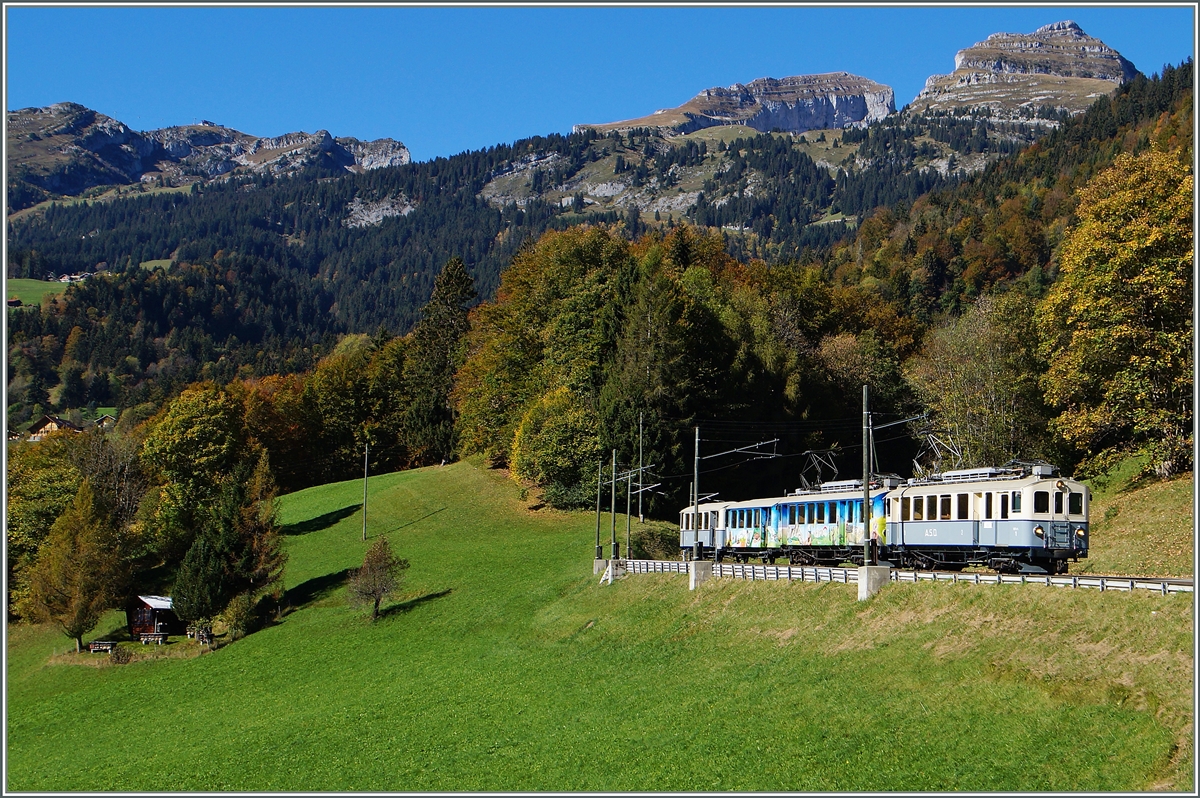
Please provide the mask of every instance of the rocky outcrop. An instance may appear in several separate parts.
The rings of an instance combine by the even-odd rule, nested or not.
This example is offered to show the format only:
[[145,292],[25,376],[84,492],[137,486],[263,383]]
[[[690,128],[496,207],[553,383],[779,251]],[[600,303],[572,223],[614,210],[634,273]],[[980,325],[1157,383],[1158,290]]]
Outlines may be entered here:
[[749,83],[708,89],[678,108],[661,110],[648,117],[598,125],[576,125],[574,129],[621,130],[641,127],[666,128],[681,134],[719,125],[744,125],[765,132],[776,130],[794,133],[869,124],[895,111],[894,93],[890,87],[846,72],[780,78],[760,78]]
[[1017,119],[1032,119],[1032,112],[1046,106],[1071,113],[1082,112],[1098,97],[1108,93],[1139,73],[1133,64],[1099,40],[1089,36],[1073,21],[1064,21],[1044,26],[1029,34],[996,33],[979,43],[956,53],[954,73],[931,76],[910,107],[917,111],[980,110],[986,108],[995,116]]
[[401,143],[389,138],[377,139],[366,143],[349,137],[335,139],[336,143],[352,156],[357,170],[365,171],[402,165],[411,162],[411,155],[407,148]]
[[343,226],[350,228],[357,228],[380,225],[385,219],[397,216],[406,216],[417,208],[404,195],[390,196],[376,202],[364,202],[360,197],[355,197],[347,207],[347,215],[343,222]]
[[[211,179],[232,173],[288,173],[315,163],[356,172],[410,163],[410,153],[403,144],[390,138],[366,142],[351,138],[334,138],[326,131],[291,133],[276,137],[257,137],[208,122],[141,132],[133,131],[123,123],[75,103],[60,103],[42,108],[27,108],[7,113],[10,178],[47,193],[75,195],[95,186],[135,183],[164,177],[173,180]],[[38,200],[38,191],[15,192],[26,201],[13,203],[14,195],[10,185],[10,213]]]

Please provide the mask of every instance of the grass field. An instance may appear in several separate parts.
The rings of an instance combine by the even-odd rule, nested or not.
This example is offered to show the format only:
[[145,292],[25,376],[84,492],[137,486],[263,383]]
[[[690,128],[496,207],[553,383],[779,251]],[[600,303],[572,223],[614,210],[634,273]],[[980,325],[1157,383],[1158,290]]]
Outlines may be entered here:
[[[282,497],[281,521],[287,525],[289,612],[276,624],[214,652],[86,668],[63,635],[44,627],[8,627],[8,790],[605,791],[1107,790],[1192,789],[1192,598],[1011,586],[896,585],[859,604],[854,586],[714,581],[691,593],[683,576],[635,576],[601,587],[592,573],[594,516],[529,510],[502,473],[465,463],[376,477],[370,480],[368,535],[387,535],[396,551],[413,562],[400,594],[374,625],[345,601],[344,576],[362,559],[361,481],[328,485]],[[120,621],[114,614],[92,637],[101,637]],[[168,651],[195,653],[178,641]]]
[[23,278],[5,279],[6,298],[18,297],[25,305],[38,305],[46,294],[62,294],[67,284],[55,281],[46,281]]

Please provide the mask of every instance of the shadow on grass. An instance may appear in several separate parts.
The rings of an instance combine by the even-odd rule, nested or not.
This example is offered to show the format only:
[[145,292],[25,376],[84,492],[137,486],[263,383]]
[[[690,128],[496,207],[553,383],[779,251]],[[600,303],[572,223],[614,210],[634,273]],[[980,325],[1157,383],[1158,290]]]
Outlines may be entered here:
[[409,612],[422,604],[451,594],[452,590],[448,588],[439,592],[431,593],[416,597],[403,602],[398,603],[381,610],[379,614],[379,619]]
[[447,509],[446,507],[441,507],[411,521],[406,522],[380,532],[371,535],[371,537],[376,537],[389,534],[420,522],[433,516]]
[[282,603],[294,609],[298,609],[326,596],[344,584],[355,569],[351,568],[345,568],[340,571],[313,578],[291,588],[285,593]]
[[314,518],[282,526],[280,531],[285,535],[301,535],[329,528],[340,521],[360,511],[362,504],[353,504],[321,515]]

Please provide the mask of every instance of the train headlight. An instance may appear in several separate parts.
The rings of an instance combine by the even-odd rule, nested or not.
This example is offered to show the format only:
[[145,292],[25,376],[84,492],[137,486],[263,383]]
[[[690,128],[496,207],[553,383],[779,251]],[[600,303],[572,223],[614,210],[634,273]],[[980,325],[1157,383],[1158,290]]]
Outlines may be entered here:
[[1065,481],[1059,480],[1055,483],[1055,487],[1060,491],[1065,489]]
[[1075,529],[1075,535],[1080,538],[1084,537],[1086,530],[1081,527]]
[[1044,537],[1044,529],[1039,525],[1033,529],[1034,534],[1040,538]]

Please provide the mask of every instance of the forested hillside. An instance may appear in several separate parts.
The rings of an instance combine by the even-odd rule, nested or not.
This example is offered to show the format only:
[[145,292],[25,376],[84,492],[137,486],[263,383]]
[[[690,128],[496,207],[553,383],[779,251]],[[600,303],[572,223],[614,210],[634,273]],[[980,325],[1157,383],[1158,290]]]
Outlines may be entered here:
[[[481,452],[554,506],[593,503],[596,469],[615,451],[626,466],[642,453],[656,487],[647,512],[669,517],[689,497],[695,425],[706,455],[770,439],[772,459],[705,462],[700,489],[732,496],[797,488],[802,473],[814,479],[812,452],[850,473],[861,463],[861,385],[870,385],[878,423],[920,415],[922,420],[877,436],[878,469],[900,473],[1041,457],[1083,476],[1136,453],[1148,472],[1166,476],[1192,468],[1192,82],[1189,62],[1152,79],[1136,78],[1038,142],[955,184],[869,211],[849,237],[775,261],[736,256],[788,226],[732,237],[723,229],[602,212],[581,226],[582,199],[567,214],[539,199],[497,209],[479,196],[488,176],[540,148],[561,147],[554,181],[604,148],[613,160],[639,136],[559,138],[357,176],[225,184],[199,193],[61,208],[12,226],[11,270],[34,274],[58,258],[80,266],[104,257],[112,269],[36,306],[9,309],[9,423],[111,402],[121,415],[116,431],[11,444],[8,494],[10,598],[33,613],[37,596],[97,586],[63,579],[84,568],[108,575],[95,605],[128,589],[168,589],[182,557],[193,574],[215,568],[229,575],[219,601],[268,595],[282,565],[269,500],[275,488],[290,490],[362,473],[393,470]],[[671,157],[694,163],[715,155],[748,171],[736,183],[710,176],[717,193],[767,171],[797,206],[850,200],[778,137],[766,135],[678,151]],[[369,191],[415,208],[371,226],[348,226],[343,211]],[[863,157],[898,128],[881,125],[862,134]],[[765,195],[742,191],[746,212]],[[171,255],[170,267],[140,261]]]

